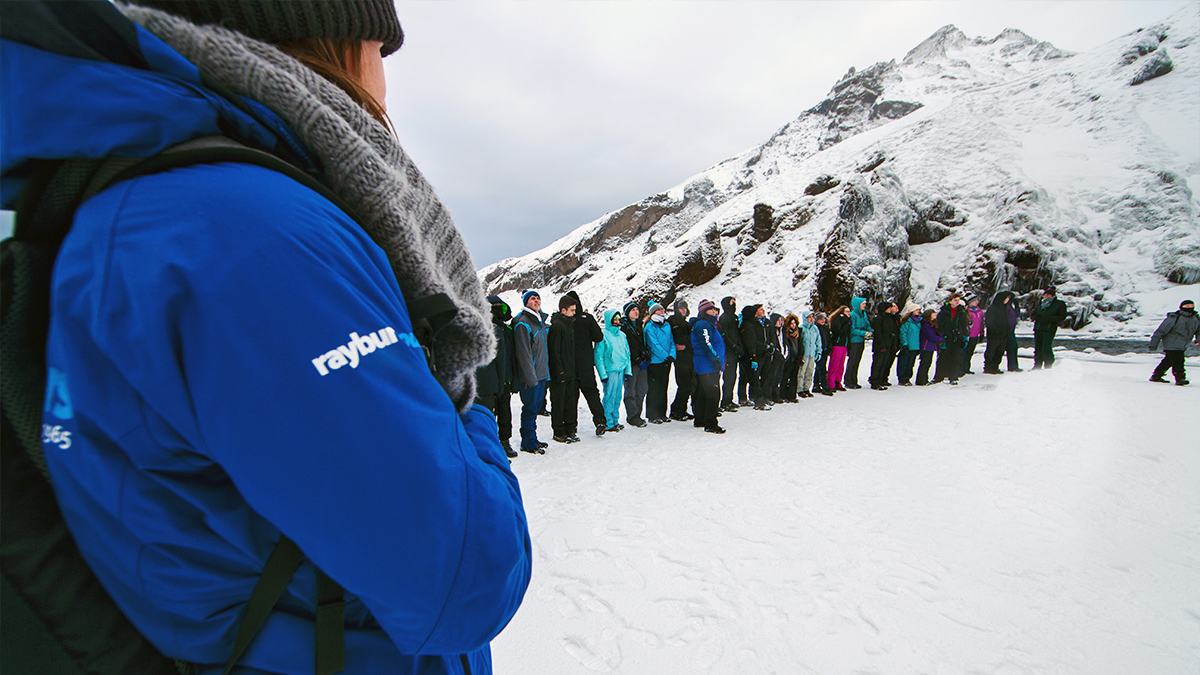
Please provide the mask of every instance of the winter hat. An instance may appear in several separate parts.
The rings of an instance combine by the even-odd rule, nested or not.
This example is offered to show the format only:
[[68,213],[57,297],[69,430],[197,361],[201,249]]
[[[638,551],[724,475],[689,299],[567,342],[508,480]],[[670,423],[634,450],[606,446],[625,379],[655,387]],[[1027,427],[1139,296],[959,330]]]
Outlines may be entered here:
[[501,297],[497,295],[489,295],[486,299],[490,305],[494,305],[505,304]]
[[404,38],[393,0],[129,0],[130,4],[147,6],[184,18],[197,25],[217,25],[269,43],[275,43],[309,38],[358,41],[378,41],[383,43],[380,54],[387,56],[400,48]]
[[1180,309],[1183,309],[1184,305],[1189,305],[1189,304],[1194,306],[1195,303],[1191,300],[1189,299],[1187,300],[1183,300],[1180,305]]
[[661,310],[665,312],[665,308],[659,303],[656,302],[650,305],[649,312],[653,316],[657,311]]
[[688,309],[688,305],[686,301],[682,299],[677,299],[673,305],[673,310],[676,311],[680,310],[681,308],[686,310]]
[[906,304],[904,308],[903,314],[908,315],[916,313],[920,311],[920,306],[910,300]]
[[564,310],[569,307],[573,306],[577,306],[577,300],[569,295],[565,295],[560,298],[558,305],[560,311]]
[[1049,285],[1043,292],[1043,294],[1047,294],[1049,295],[1056,296],[1056,287],[1053,285]]
[[536,291],[530,290],[525,292],[522,296],[522,304],[527,306],[529,301],[531,297],[538,297],[540,300],[540,294]]
[[640,313],[640,308],[636,302],[629,302],[624,305],[623,310],[623,314],[628,317],[632,309],[639,309]]
[[704,316],[705,313],[709,310],[715,310],[716,306],[709,300],[705,299],[700,302],[698,308],[698,312],[700,316]]
[[815,321],[819,321],[827,319],[827,314],[823,312],[818,312],[815,317]]

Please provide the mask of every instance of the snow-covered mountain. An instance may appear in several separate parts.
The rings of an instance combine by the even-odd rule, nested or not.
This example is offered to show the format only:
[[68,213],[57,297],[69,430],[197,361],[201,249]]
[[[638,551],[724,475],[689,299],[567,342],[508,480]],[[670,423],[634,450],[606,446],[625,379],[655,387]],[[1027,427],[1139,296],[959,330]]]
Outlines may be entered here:
[[992,39],[970,38],[951,25],[941,28],[902,59],[848,72],[823,99],[756,148],[718,164],[672,189],[608,214],[532,254],[495,263],[479,272],[489,293],[536,288],[553,295],[575,288],[588,306],[619,306],[629,301],[739,297],[743,304],[765,301],[771,309],[833,308],[855,295],[929,304],[942,300],[951,289],[988,297],[999,289],[1029,294],[1053,282],[1069,306],[1072,326],[1105,335],[1145,333],[1162,315],[1144,316],[1137,299],[1176,285],[1200,283],[1200,8],[1192,5],[1162,22],[1130,33],[1086,53],[1070,54],[1011,28]]

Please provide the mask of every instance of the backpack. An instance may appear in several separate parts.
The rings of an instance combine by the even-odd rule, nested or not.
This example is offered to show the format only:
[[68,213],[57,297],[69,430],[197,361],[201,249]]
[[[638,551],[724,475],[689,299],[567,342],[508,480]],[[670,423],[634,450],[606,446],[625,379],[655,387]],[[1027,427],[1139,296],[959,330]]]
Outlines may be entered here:
[[[75,211],[84,201],[119,181],[189,165],[222,162],[252,163],[290,176],[352,215],[324,185],[283,159],[224,137],[207,137],[184,143],[147,159],[122,158],[37,160],[17,200],[13,236],[0,243],[0,431],[2,509],[0,513],[0,567],[4,583],[3,622],[8,636],[15,625],[33,635],[22,639],[17,657],[6,654],[6,666],[32,672],[173,675],[191,675],[191,665],[164,657],[126,618],[86,564],[67,529],[54,496],[41,447],[43,435],[42,417],[46,387],[45,347],[49,328],[51,275],[57,252],[73,221]],[[223,673],[229,673],[260,629],[304,557],[292,540],[281,536],[253,590],[239,624],[233,651]],[[330,675],[344,669],[344,604],[342,587],[318,570],[315,674]],[[431,361],[433,336],[452,319],[458,309],[443,293],[413,302],[413,329]],[[63,665],[55,669],[34,641],[40,638]]]

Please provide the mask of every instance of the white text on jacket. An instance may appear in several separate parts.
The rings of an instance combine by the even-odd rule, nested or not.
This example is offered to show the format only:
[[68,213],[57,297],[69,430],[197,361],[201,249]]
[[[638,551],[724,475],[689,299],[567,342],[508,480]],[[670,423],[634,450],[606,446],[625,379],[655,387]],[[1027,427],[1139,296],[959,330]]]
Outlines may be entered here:
[[357,369],[361,357],[399,342],[404,342],[415,348],[421,348],[415,337],[410,333],[397,334],[392,327],[386,327],[361,337],[358,333],[351,333],[349,342],[312,360],[314,366],[322,377],[328,374],[330,370],[335,370],[347,365]]

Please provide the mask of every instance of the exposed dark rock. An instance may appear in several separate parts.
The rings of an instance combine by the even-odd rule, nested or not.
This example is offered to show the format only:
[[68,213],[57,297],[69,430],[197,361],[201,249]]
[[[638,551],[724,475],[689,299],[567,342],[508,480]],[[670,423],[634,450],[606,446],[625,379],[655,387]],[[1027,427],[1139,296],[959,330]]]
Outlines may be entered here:
[[866,163],[856,168],[858,173],[867,173],[874,170],[883,164],[888,158],[882,153],[877,153],[873,158]]
[[810,301],[815,311],[829,312],[843,304],[849,304],[855,279],[848,273],[849,264],[848,257],[848,243],[843,224],[839,223],[831,231],[826,240],[818,246],[816,258],[816,281]]
[[868,119],[876,119],[880,117],[891,119],[899,119],[920,108],[924,105],[918,102],[909,102],[897,100],[890,100],[880,102],[873,107]]
[[779,229],[790,231],[796,230],[810,222],[815,215],[814,209],[805,206],[798,208],[792,209],[782,214],[776,218]]
[[1140,84],[1149,80],[1170,73],[1173,69],[1173,64],[1169,56],[1165,50],[1156,51],[1156,52],[1145,60],[1140,67],[1138,71],[1129,82],[1131,86]]
[[839,185],[841,182],[840,180],[831,175],[822,175],[811,184],[805,188],[804,193],[811,196],[819,195]]
[[776,223],[774,219],[774,209],[770,205],[759,203],[754,205],[753,218],[752,234],[755,239],[760,242],[764,242],[774,234],[776,227]]
[[1158,49],[1160,42],[1156,34],[1145,34],[1125,51],[1120,58],[1121,64],[1126,65],[1130,64],[1136,61],[1141,57]]
[[874,212],[873,204],[870,194],[867,190],[851,186],[842,197],[839,207],[839,219],[855,223],[861,222],[870,218]]
[[918,245],[936,242],[942,240],[951,233],[951,229],[943,223],[937,221],[921,218],[916,220],[907,228],[908,236],[908,243],[911,245]]

